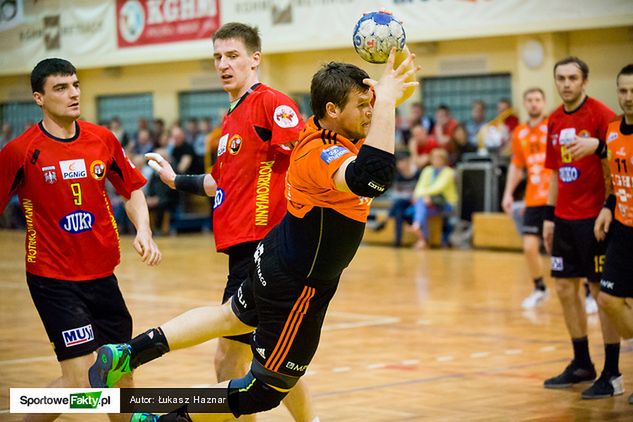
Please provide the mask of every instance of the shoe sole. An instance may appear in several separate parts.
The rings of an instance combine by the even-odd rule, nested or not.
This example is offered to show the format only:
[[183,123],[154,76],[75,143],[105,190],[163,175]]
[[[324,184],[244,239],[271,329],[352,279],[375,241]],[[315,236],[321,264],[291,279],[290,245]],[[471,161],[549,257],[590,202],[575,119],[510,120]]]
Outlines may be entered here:
[[111,350],[108,348],[100,347],[97,352],[97,361],[89,368],[89,381],[92,388],[105,388],[109,387],[107,384],[107,372],[112,369],[113,357]]
[[595,395],[589,396],[585,395],[581,395],[581,397],[583,400],[587,400],[600,399],[609,398],[614,396],[618,394],[606,394],[604,395]]
[[586,380],[580,381],[576,383],[558,384],[544,384],[544,388],[551,389],[563,389],[572,387],[573,385],[582,384],[593,383],[595,379],[590,379],[592,380]]

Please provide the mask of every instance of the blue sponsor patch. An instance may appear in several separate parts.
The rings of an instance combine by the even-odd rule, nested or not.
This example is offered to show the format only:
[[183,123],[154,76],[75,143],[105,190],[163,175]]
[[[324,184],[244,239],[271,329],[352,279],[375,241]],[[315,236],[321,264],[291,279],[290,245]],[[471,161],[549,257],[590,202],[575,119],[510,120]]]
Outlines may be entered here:
[[223,190],[221,188],[217,188],[216,193],[214,200],[213,210],[219,207],[224,201],[225,194]]
[[78,210],[63,217],[59,222],[60,227],[65,231],[69,233],[75,234],[91,230],[95,219],[93,214],[89,212],[81,210]]
[[351,152],[343,147],[335,145],[327,148],[322,151],[320,156],[323,161],[327,164],[329,164],[333,161],[339,158],[345,154]]
[[564,166],[559,168],[559,176],[560,180],[564,183],[571,183],[577,180],[580,175],[580,171],[576,167],[572,166]]
[[93,330],[91,324],[70,330],[62,331],[62,336],[66,347],[70,347],[89,342],[94,340],[94,335]]

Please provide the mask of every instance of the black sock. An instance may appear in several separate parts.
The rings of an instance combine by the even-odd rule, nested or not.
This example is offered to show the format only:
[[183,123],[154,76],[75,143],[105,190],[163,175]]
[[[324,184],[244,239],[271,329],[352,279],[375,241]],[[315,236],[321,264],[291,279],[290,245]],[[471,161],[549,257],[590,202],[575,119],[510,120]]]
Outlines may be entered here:
[[592,368],[592,363],[590,357],[589,349],[588,344],[588,339],[586,336],[582,338],[572,339],[572,343],[574,352],[574,361],[576,365],[582,368]]
[[157,358],[161,356],[169,351],[169,346],[166,338],[161,328],[157,327],[149,330],[139,335],[130,341],[131,352],[130,365],[134,369],[141,365]]
[[605,344],[605,361],[604,368],[603,372],[612,376],[620,376],[619,367],[620,343]]
[[544,291],[546,290],[546,286],[544,283],[542,275],[541,277],[538,277],[533,280],[534,284],[536,290]]

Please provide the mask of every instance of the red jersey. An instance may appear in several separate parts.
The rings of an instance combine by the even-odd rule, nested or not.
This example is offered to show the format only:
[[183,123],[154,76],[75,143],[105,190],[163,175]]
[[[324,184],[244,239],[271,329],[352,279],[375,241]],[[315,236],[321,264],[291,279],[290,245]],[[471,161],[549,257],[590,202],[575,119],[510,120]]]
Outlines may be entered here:
[[108,129],[83,121],[76,121],[76,135],[70,139],[59,139],[46,132],[41,123],[30,128],[0,151],[0,210],[4,209],[12,194],[17,193],[26,219],[26,271],[39,276],[71,281],[89,280],[111,275],[120,259],[118,232],[105,187],[105,179],[110,180],[119,194],[126,198],[145,184],[145,180],[127,159],[119,142]]
[[623,116],[611,122],[608,127],[607,134],[608,159],[610,168],[613,190],[616,197],[615,219],[626,226],[633,227],[633,125],[627,125]]
[[527,183],[525,197],[525,205],[528,207],[543,206],[547,203],[551,170],[544,168],[545,161],[547,138],[547,119],[545,119],[536,126],[532,127],[527,123],[517,126],[512,134],[512,164],[519,168],[525,168],[527,172]]
[[614,118],[615,114],[612,110],[602,103],[592,98],[586,97],[583,103],[575,110],[571,112],[566,112],[561,104],[549,117],[548,132],[548,138],[545,167],[558,171],[558,196],[555,209],[555,215],[563,219],[574,220],[594,218],[600,213],[605,197],[605,182],[600,159],[597,155],[592,154],[579,160],[573,160],[565,147],[578,136],[583,137],[593,137],[605,141],[608,123]]
[[246,242],[261,240],[282,218],[285,213],[284,181],[289,162],[290,149],[282,145],[299,139],[299,134],[304,125],[296,104],[287,96],[263,84],[257,84],[246,93],[224,119],[222,127],[222,136],[218,144],[217,160],[212,169],[212,175],[217,184],[213,216],[216,247],[217,251],[224,251],[231,246]]
[[303,218],[307,213],[315,207],[331,208],[348,218],[364,223],[366,223],[372,199],[364,197],[360,197],[354,193],[338,191],[334,184],[333,176],[343,163],[348,159],[356,156],[364,140],[360,140],[355,143],[334,132],[320,128],[312,117],[301,135],[301,140],[292,152],[290,169],[288,169],[286,194],[289,213],[299,218]]

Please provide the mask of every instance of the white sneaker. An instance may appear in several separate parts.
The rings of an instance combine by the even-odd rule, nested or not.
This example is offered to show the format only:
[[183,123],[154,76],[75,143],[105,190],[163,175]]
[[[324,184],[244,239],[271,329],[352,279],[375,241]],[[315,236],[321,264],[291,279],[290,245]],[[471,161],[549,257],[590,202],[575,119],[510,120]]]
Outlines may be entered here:
[[590,295],[586,297],[585,309],[587,315],[594,314],[598,312],[598,305],[596,301],[593,297],[594,296]]
[[532,309],[541,304],[544,300],[548,298],[549,294],[547,290],[534,289],[530,295],[523,300],[522,305],[522,309]]

